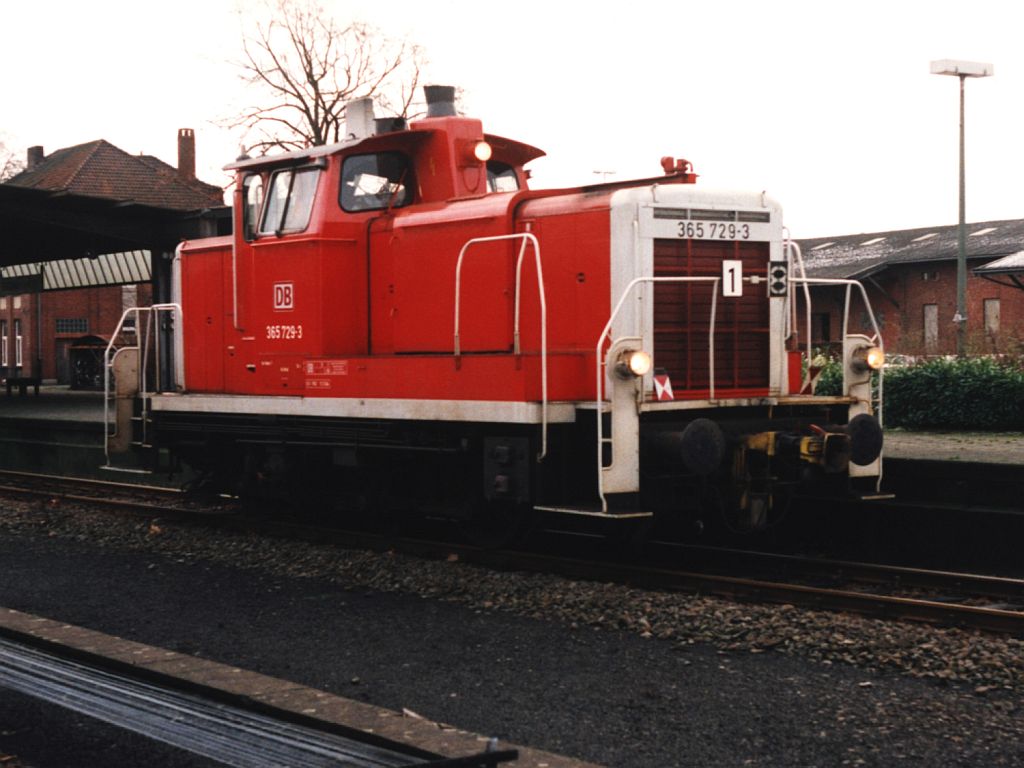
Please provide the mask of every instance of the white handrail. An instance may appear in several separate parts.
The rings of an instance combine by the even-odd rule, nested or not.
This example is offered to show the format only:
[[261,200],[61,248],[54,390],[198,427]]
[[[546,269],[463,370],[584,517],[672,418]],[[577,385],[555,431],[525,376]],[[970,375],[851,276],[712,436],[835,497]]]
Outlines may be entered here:
[[[884,352],[884,344],[879,327],[865,288],[860,281],[850,279],[830,278],[803,278],[791,278],[795,282],[803,282],[806,288],[811,285],[839,285],[846,286],[843,329],[843,339],[847,337],[850,308],[850,299],[851,289],[856,287],[859,292],[873,331],[870,341],[877,346]],[[878,418],[879,424],[883,424],[884,392],[884,369],[879,369],[878,396]],[[810,342],[809,327],[807,347],[810,351]]]
[[[808,372],[802,386],[808,384],[813,357],[812,342],[812,304],[810,292],[810,285],[842,285],[846,287],[844,305],[842,337],[845,339],[849,331],[851,288],[856,287],[860,293],[862,301],[871,323],[873,334],[871,341],[884,350],[884,346],[877,321],[863,284],[859,281],[846,278],[811,278],[807,277],[801,249],[798,243],[789,239],[784,245],[794,253],[800,270],[800,277],[790,277],[791,287],[802,283],[805,298],[806,330],[806,367]],[[880,424],[882,416],[882,377],[880,373],[879,384],[879,402],[878,409]],[[795,316],[795,302],[793,302],[793,311]],[[790,301],[792,301],[792,290],[790,290]]]
[[516,264],[516,279],[514,305],[514,323],[513,336],[514,352],[517,356],[521,354],[520,340],[521,269],[528,242],[532,246],[535,257],[541,320],[542,436],[542,445],[537,460],[542,461],[547,453],[548,415],[548,378],[547,355],[547,314],[545,290],[539,244],[536,237],[531,233],[515,233],[511,234],[474,238],[467,241],[461,248],[456,266],[455,283],[454,330],[454,355],[458,366],[461,357],[460,324],[461,270],[465,255],[470,247],[481,243],[516,240],[522,240]]
[[[597,467],[598,491],[603,512],[607,512],[607,500],[604,491],[604,479],[602,473],[604,466],[603,457],[604,433],[602,416],[603,388],[603,379],[602,372],[607,366],[607,357],[602,355],[602,349],[609,336],[613,324],[625,302],[636,286],[648,283],[669,283],[700,282],[713,284],[711,313],[709,331],[709,375],[710,386],[709,397],[713,400],[715,375],[714,364],[714,338],[716,315],[717,288],[722,278],[709,276],[703,277],[688,276],[666,277],[642,276],[633,279],[623,291],[598,339],[595,351],[596,361],[596,378],[595,405],[597,436]],[[608,346],[611,351],[621,339],[617,339]],[[637,337],[622,337],[622,341]]]
[[[802,283],[807,286],[814,285],[841,285],[847,287],[847,292],[854,287],[858,289],[869,318],[874,333],[871,339],[872,343],[882,346],[881,335],[874,313],[863,284],[856,280],[850,279],[828,278],[817,278],[799,277],[801,278],[790,278],[793,283]],[[844,320],[844,335],[845,335],[849,311],[848,297]]]
[[[132,307],[124,311],[104,351],[104,446],[107,465],[110,466],[109,438],[117,435],[117,424],[114,433],[110,432],[109,408],[110,404],[110,373],[114,359],[119,352],[126,349],[142,349],[138,374],[138,387],[143,409],[142,416],[144,425],[146,419],[148,404],[146,397],[149,393],[146,384],[150,339],[152,333],[155,358],[157,362],[156,382],[159,389],[160,372],[159,367],[159,333],[154,331],[154,318],[159,319],[159,312],[171,312],[181,316],[181,305],[176,303],[165,303],[142,307]],[[116,343],[123,331],[127,318],[135,315],[135,343],[116,348]],[[140,315],[146,313],[146,326],[143,331],[140,327]]]
[[[804,281],[803,285],[805,304],[807,343],[807,362],[806,366],[809,373],[812,362],[811,335],[812,325],[812,305],[809,287],[806,282],[807,278],[805,266],[800,245],[791,239],[786,242],[786,248],[795,253],[797,263],[800,270],[800,278],[791,278],[790,287],[795,286],[797,282]],[[794,312],[795,321],[795,302],[793,302]],[[792,291],[790,291],[790,299],[792,302]]]

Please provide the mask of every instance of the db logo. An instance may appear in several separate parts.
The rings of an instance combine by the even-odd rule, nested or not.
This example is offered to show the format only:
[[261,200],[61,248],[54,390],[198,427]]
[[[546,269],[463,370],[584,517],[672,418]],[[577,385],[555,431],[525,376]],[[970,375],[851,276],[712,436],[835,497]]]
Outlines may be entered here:
[[273,307],[275,311],[284,310],[292,310],[294,307],[294,290],[293,283],[275,283],[273,286]]

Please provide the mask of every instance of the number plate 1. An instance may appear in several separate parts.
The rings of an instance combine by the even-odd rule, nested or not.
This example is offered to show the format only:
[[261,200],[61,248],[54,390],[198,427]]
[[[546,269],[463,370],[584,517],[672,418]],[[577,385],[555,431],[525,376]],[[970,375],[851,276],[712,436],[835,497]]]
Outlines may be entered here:
[[722,265],[722,295],[726,297],[741,297],[743,292],[742,273],[743,262],[738,260],[723,260]]

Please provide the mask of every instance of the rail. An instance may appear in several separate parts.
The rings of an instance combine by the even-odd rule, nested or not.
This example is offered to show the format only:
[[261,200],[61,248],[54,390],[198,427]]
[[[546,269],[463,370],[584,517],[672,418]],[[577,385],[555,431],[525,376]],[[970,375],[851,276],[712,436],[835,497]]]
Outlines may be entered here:
[[[638,285],[650,283],[669,283],[700,282],[713,284],[710,315],[709,336],[709,397],[714,400],[715,378],[714,358],[715,354],[714,337],[716,320],[718,285],[721,281],[721,277],[701,277],[687,276],[667,277],[641,276],[633,279],[623,291],[598,339],[595,350],[596,360],[596,377],[595,406],[597,433],[597,462],[598,492],[601,502],[602,512],[607,512],[607,500],[604,490],[603,470],[610,468],[611,464],[605,465],[603,454],[605,444],[611,444],[613,438],[604,438],[603,411],[604,373],[607,368],[608,355],[602,355],[602,351],[609,339],[612,327],[626,301]],[[609,353],[624,341],[639,340],[640,336],[623,336],[611,341],[608,345]]]
[[[111,398],[111,375],[117,355],[134,349],[138,354],[136,393],[141,399],[141,420],[142,438],[144,443],[147,418],[149,389],[147,379],[151,349],[158,368],[161,352],[160,334],[156,331],[161,313],[171,313],[172,318],[181,314],[181,306],[175,302],[141,307],[135,307],[125,310],[104,352],[104,447],[107,466],[111,468],[110,453],[110,439],[117,437],[123,427],[122,419],[115,419],[111,432],[110,408],[111,400],[117,398],[117,393]],[[118,346],[118,342],[123,336],[127,337],[129,327],[134,335],[134,343],[128,343]],[[159,369],[154,377],[154,392],[159,390]],[[130,316],[135,318],[135,326],[126,326]],[[140,330],[140,321],[145,314],[145,328]]]
[[542,446],[537,458],[538,462],[545,458],[547,451],[548,413],[547,318],[546,300],[539,243],[533,233],[515,233],[513,234],[473,238],[467,241],[461,248],[456,266],[455,283],[454,330],[454,354],[457,368],[461,362],[460,323],[461,271],[464,259],[470,247],[482,243],[518,240],[522,241],[516,263],[516,277],[514,305],[513,351],[516,356],[521,356],[520,329],[521,282],[522,266],[528,243],[534,251],[537,276],[541,325]]

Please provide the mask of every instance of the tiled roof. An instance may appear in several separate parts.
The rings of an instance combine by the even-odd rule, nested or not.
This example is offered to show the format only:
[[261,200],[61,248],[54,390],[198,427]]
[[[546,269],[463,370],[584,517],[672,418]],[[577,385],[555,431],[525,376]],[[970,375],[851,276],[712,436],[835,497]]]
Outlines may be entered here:
[[9,185],[134,203],[159,208],[182,211],[189,211],[223,206],[223,189],[194,179],[187,180],[180,177],[176,169],[154,157],[131,155],[102,139],[91,142],[58,150],[45,157],[34,169],[24,171],[8,181]]
[[[865,278],[891,265],[901,263],[936,262],[956,259],[958,251],[958,225],[818,238],[799,241],[808,276],[824,278]],[[1024,250],[1024,220],[1004,220],[972,223],[966,226],[966,255],[970,261],[986,260],[992,261]]]

